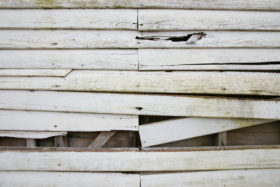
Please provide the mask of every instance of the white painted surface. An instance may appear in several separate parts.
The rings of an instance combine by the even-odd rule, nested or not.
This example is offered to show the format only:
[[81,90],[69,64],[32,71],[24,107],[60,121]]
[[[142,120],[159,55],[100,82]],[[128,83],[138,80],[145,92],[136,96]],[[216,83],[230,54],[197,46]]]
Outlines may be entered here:
[[56,136],[63,136],[67,134],[67,132],[50,132],[28,131],[0,131],[0,137],[5,137],[20,138],[37,139],[43,139]]
[[40,77],[64,77],[69,73],[71,72],[71,69],[0,69],[0,77],[21,77],[25,76]]
[[101,113],[121,114],[144,115],[178,116],[199,117],[239,118],[280,119],[280,101],[269,99],[265,100],[261,99],[242,99],[234,98],[189,96],[170,96],[148,95],[126,94],[94,93],[70,92],[38,91],[12,91],[2,90],[0,93],[0,109],[29,110],[57,111],[72,112]]
[[8,170],[13,171],[19,170],[36,171],[104,171],[180,171],[213,170],[236,169],[269,169],[280,168],[280,150],[277,148],[255,149],[231,150],[201,151],[180,151],[170,152],[166,151],[152,152],[98,152],[52,151],[48,152],[42,151],[37,152],[32,150],[28,151],[10,151],[4,150],[0,152],[0,170],[4,171]]
[[40,187],[67,187],[71,186],[80,187],[94,187],[92,186],[101,187],[140,187],[140,178],[138,174],[133,174],[111,173],[99,173],[77,172],[18,172],[12,171],[14,172],[8,172],[0,171],[1,178],[0,182],[0,186],[11,187],[21,186],[22,187]]
[[63,68],[80,69],[97,69],[104,70],[102,69],[117,70],[138,70],[138,55],[137,50],[0,50],[0,68],[54,68],[59,69]]
[[178,173],[154,174],[141,175],[141,187],[170,187],[168,186],[177,187],[187,186],[190,187],[207,187],[211,186],[220,187],[230,186],[239,187],[278,187],[280,184],[280,169],[263,169],[261,170],[239,170],[217,171],[194,172]]
[[0,110],[0,122],[1,120],[0,130],[16,130],[39,131],[78,131],[83,132],[100,131],[123,130],[134,131],[138,131],[138,116],[120,115],[93,114],[77,113],[48,112],[30,111],[22,111],[4,110]]
[[257,125],[270,122],[274,120],[261,120],[239,119],[228,119],[206,118],[183,118],[181,119],[169,120],[151,123],[146,125],[139,125],[139,131],[142,147],[147,147],[176,141],[207,135],[221,132],[236,129]]

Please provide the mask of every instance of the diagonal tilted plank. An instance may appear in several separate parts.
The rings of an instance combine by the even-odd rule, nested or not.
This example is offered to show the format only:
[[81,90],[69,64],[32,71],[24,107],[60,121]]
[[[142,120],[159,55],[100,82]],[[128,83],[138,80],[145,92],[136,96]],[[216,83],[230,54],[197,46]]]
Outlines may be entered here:
[[147,147],[176,141],[212,134],[230,130],[252,126],[270,122],[274,120],[263,120],[241,119],[229,119],[207,118],[183,118],[181,119],[169,120],[147,124],[147,125],[139,125],[139,131],[142,147]]
[[116,132],[117,131],[110,131],[108,132],[102,132],[92,141],[88,147],[89,148],[98,148],[103,147]]

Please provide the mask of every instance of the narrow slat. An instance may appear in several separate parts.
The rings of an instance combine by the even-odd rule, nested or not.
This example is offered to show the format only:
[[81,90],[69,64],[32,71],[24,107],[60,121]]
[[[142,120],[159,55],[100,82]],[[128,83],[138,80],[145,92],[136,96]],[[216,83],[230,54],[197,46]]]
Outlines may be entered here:
[[147,147],[176,141],[193,138],[206,135],[213,134],[225,131],[247,127],[261,124],[270,122],[273,120],[261,120],[239,119],[226,119],[204,118],[183,118],[181,119],[169,120],[157,122],[139,126],[139,131],[142,147]]
[[34,139],[27,138],[26,141],[26,147],[29,148],[35,148],[36,146],[36,140]]
[[138,131],[138,117],[136,116],[121,115],[91,114],[53,112],[26,111],[0,110],[0,122],[1,120],[0,130],[17,130],[40,131],[74,131],[81,132],[102,131],[121,130],[134,131]]
[[67,134],[67,132],[58,132],[36,131],[0,131],[0,137],[4,137],[19,138],[36,139],[43,139],[56,136],[62,136]]
[[14,91],[2,90],[0,93],[0,109],[29,110],[57,111],[72,112],[101,113],[121,114],[144,115],[178,116],[201,117],[241,118],[275,119],[280,119],[280,101],[269,99],[249,99],[214,97],[206,96],[202,97],[196,96],[170,96],[148,95],[126,94],[94,93],[70,92],[36,91]]
[[26,76],[31,77],[64,77],[69,73],[71,72],[71,69],[0,69],[0,77],[22,77]]
[[48,90],[59,90],[113,92],[129,92],[152,93],[182,93],[205,94],[258,95],[269,95],[280,96],[280,73],[240,72],[152,72],[118,71],[91,71],[73,70],[66,78],[40,77],[0,77],[0,89],[15,89]]
[[104,146],[108,141],[116,132],[117,131],[111,131],[107,132],[102,132],[92,141],[88,147],[89,148],[100,148]]
[[[214,170],[237,169],[280,169],[280,148],[265,148],[263,149],[220,150],[196,151],[156,151],[136,152],[132,151],[120,152],[116,151],[114,152],[94,151],[90,152],[78,151],[44,151],[28,150],[30,151],[6,150],[0,151],[0,170],[5,171],[7,170],[12,171],[22,170],[20,171],[105,171],[181,171]],[[33,164],[29,164],[31,160]]]
[[137,10],[118,10],[98,9],[92,10],[80,9],[72,10],[68,9],[46,10],[30,10],[0,10],[0,17],[5,18],[0,20],[0,28],[11,29],[17,28],[24,29],[122,29],[137,30]]

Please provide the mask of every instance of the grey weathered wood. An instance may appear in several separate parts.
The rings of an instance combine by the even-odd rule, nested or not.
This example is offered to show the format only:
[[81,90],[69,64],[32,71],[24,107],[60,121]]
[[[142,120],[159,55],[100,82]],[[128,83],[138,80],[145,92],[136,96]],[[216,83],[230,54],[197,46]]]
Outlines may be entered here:
[[56,147],[66,147],[67,143],[67,141],[66,143],[63,136],[56,136],[55,138],[54,136],[55,146]]
[[36,141],[37,140],[28,138],[27,140],[26,138],[26,147],[28,148],[32,148],[36,147]]
[[227,144],[227,132],[221,132],[217,134],[217,145],[220,146],[226,146]]
[[99,148],[104,146],[108,141],[116,132],[117,131],[111,131],[107,132],[102,132],[92,141],[88,147],[89,148]]

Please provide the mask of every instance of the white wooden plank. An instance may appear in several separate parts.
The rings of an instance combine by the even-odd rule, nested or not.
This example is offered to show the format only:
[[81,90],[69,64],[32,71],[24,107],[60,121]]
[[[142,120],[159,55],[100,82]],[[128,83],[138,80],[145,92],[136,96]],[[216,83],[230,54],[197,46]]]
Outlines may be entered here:
[[[37,150],[20,151],[4,150],[0,152],[0,170],[4,171],[8,170],[12,171],[16,170],[27,171],[102,171],[178,171],[213,170],[236,169],[267,169],[280,168],[280,148],[265,148],[263,149],[222,150],[208,151],[173,151],[175,152],[164,151],[150,152],[152,151],[142,152],[127,151],[125,152],[105,152],[93,151],[89,152],[79,151],[35,151]],[[29,164],[31,160],[33,164]]]
[[126,187],[140,187],[140,178],[138,174],[109,173],[99,173],[77,172],[20,172],[12,171],[14,172],[4,171],[0,171],[1,178],[0,182],[0,186],[11,187],[19,186],[24,187],[36,186],[49,187],[49,186],[56,187],[67,187],[71,186],[84,187],[90,187],[94,186],[103,187],[121,187],[119,186]]
[[196,186],[203,187],[207,187],[211,186],[220,187],[228,186],[243,187],[245,186],[250,187],[278,187],[280,183],[280,169],[263,169],[261,170],[239,170],[217,171],[194,172],[178,173],[154,174],[141,175],[141,187],[148,187],[178,186],[198,187]]
[[275,119],[280,119],[280,102],[272,99],[246,99],[215,97],[206,96],[202,97],[196,96],[170,96],[148,95],[126,94],[95,93],[69,92],[39,91],[18,91],[0,90],[0,109],[29,110],[57,111],[72,112],[101,113],[121,114],[144,115],[178,116],[201,117],[241,118]]
[[280,63],[268,63],[271,62],[275,62],[280,61],[280,49],[139,49],[139,69],[142,70],[280,70]]
[[0,122],[1,120],[0,130],[16,130],[39,131],[80,131],[84,132],[99,131],[123,130],[132,131],[138,131],[138,116],[118,115],[95,114],[73,113],[50,112],[28,111],[0,110]]
[[126,92],[159,93],[169,93],[222,94],[255,95],[280,95],[280,86],[280,73],[241,72],[157,72],[111,71],[93,71],[73,70],[66,78],[44,77],[0,77],[0,89],[16,89],[49,90],[64,90],[87,91]]
[[34,48],[38,49],[47,48],[52,49],[59,48],[57,49],[67,48],[71,49],[76,48],[82,49],[97,48],[209,48],[223,48],[227,47],[236,48],[240,47],[247,48],[245,47],[254,48],[263,48],[270,47],[268,48],[280,47],[280,32],[256,32],[224,31],[209,31],[202,33],[196,31],[174,32],[148,32],[140,33],[136,31],[121,31],[99,30],[92,31],[90,30],[0,30],[0,48],[7,49],[27,49]]
[[116,0],[104,1],[82,0],[64,0],[54,1],[32,0],[25,1],[19,0],[0,0],[0,8],[160,8],[193,9],[225,9],[258,10],[280,10],[280,4],[278,0],[237,0],[233,1],[223,0],[217,0],[213,1],[205,0],[195,0],[197,1],[189,0],[134,0]]
[[21,77],[25,76],[37,77],[64,77],[71,72],[71,69],[0,69],[0,77]]
[[130,29],[137,30],[137,10],[135,9],[114,10],[106,9],[97,9],[93,10],[81,9],[70,10],[70,9],[44,10],[42,9],[32,10],[29,9],[25,10],[0,10],[0,17],[5,18],[0,20],[0,28],[9,28],[40,29]]
[[176,141],[207,135],[221,132],[236,129],[257,125],[270,122],[274,120],[262,120],[240,119],[227,119],[205,118],[183,118],[181,119],[169,120],[152,123],[145,125],[139,125],[139,131],[142,147],[147,147]]
[[171,10],[167,9],[163,10],[151,9],[145,10],[139,10],[138,21],[139,19],[139,30],[158,30],[156,31],[165,30],[280,30],[280,12],[267,12],[245,11],[225,11],[203,10]]
[[0,68],[57,68],[86,69],[98,69],[102,70],[106,69],[113,70],[138,70],[138,55],[137,50],[0,50]]
[[0,137],[6,137],[19,138],[36,139],[43,139],[56,136],[62,136],[67,134],[67,132],[42,132],[36,131],[0,131]]

